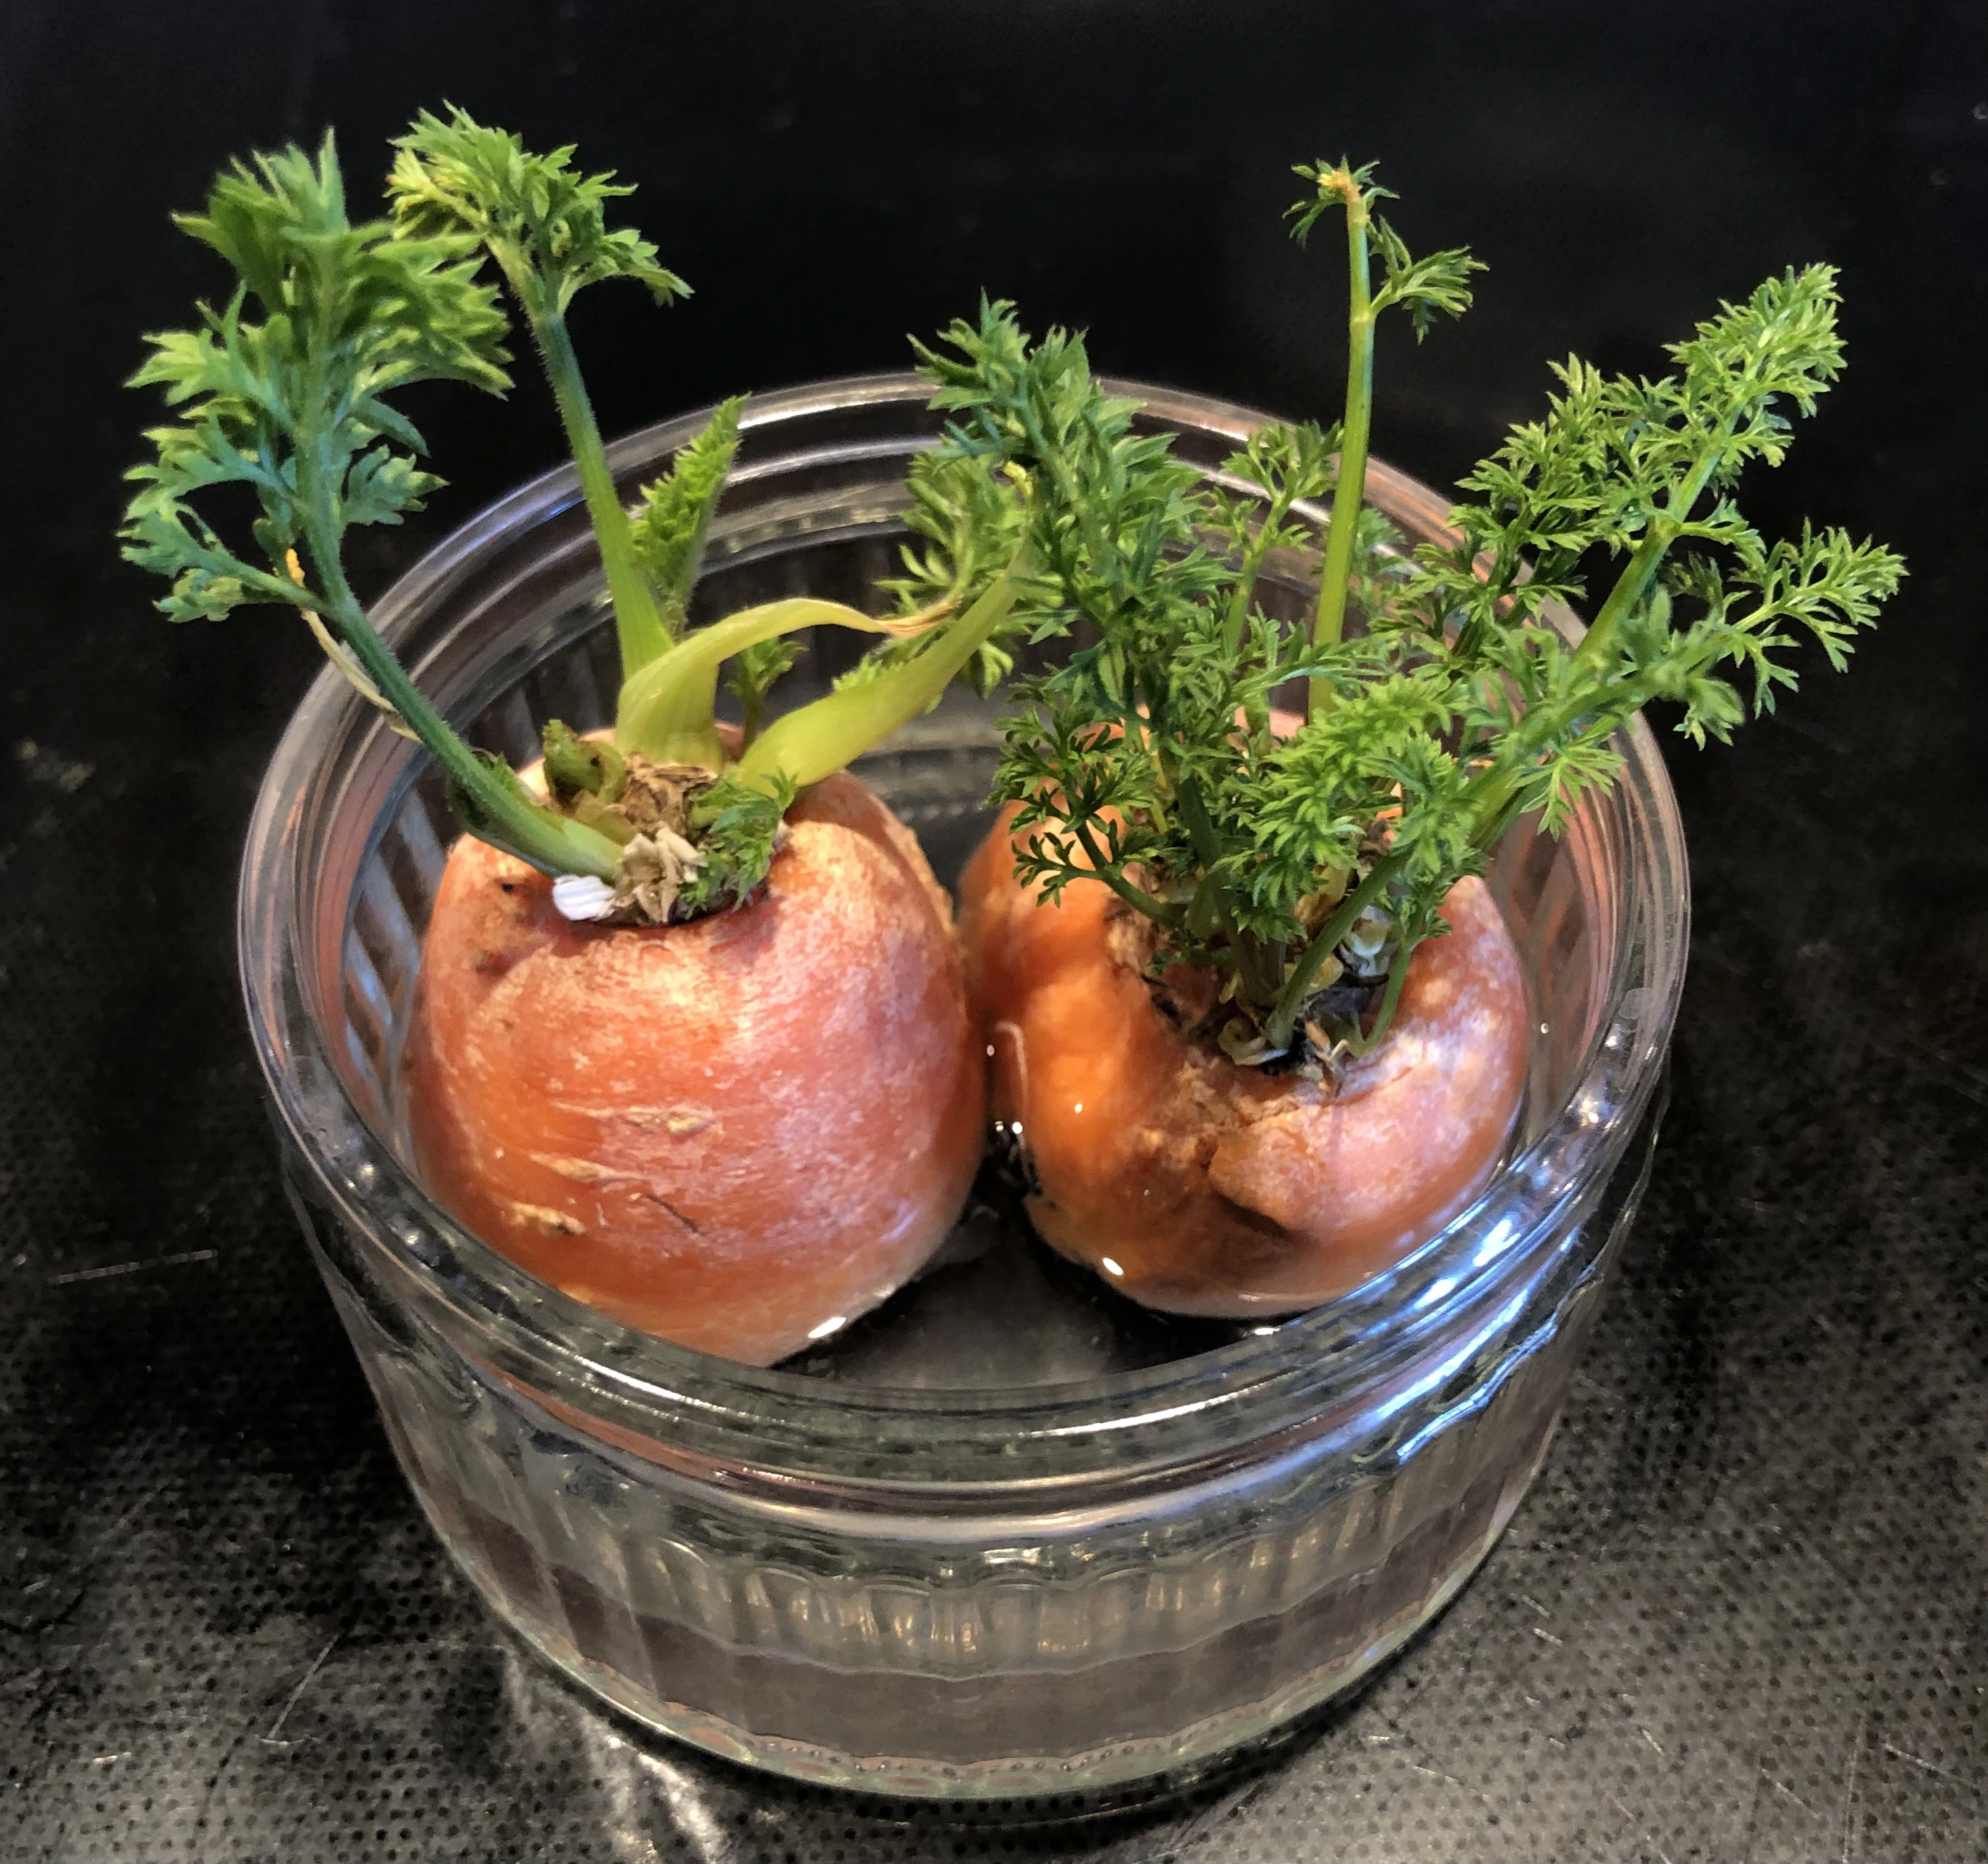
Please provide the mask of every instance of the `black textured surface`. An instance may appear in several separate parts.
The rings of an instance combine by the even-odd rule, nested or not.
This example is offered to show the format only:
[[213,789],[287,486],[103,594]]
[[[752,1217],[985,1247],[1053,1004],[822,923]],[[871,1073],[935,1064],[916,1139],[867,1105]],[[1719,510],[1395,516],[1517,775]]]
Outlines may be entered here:
[[[1612,10],[1527,0],[1351,9],[1290,3],[553,6],[15,0],[0,12],[0,198],[6,201],[0,864],[0,1855],[52,1858],[1042,1859],[1954,1859],[1988,1854],[1988,1304],[1981,1160],[1988,1116],[1980,340],[1988,259],[1988,31],[1978,7],[1708,5]],[[610,425],[624,428],[726,391],[899,362],[899,333],[951,316],[983,285],[1093,329],[1104,365],[1299,413],[1330,408],[1332,269],[1281,241],[1285,164],[1322,152],[1379,155],[1412,242],[1470,239],[1494,266],[1465,326],[1383,354],[1378,448],[1427,479],[1451,479],[1540,393],[1542,358],[1571,348],[1625,367],[1775,265],[1821,255],[1844,266],[1851,374],[1753,506],[1771,524],[1809,509],[1905,549],[1914,576],[1849,678],[1823,677],[1730,751],[1673,759],[1691,835],[1699,916],[1670,1117],[1642,1223],[1540,1485],[1481,1576],[1428,1636],[1280,1757],[1182,1801],[1057,1825],[886,1809],[770,1785],[682,1752],[644,1753],[516,1653],[449,1569],[416,1514],[282,1200],[232,976],[232,868],[258,770],[313,658],[299,630],[251,614],[222,629],[168,631],[107,542],[144,406],[114,383],[215,274],[164,226],[228,152],[337,121],[356,174],[414,106],[448,95],[642,181],[641,221],[701,295],[658,323],[630,299],[584,305],[579,333]],[[557,451],[553,421],[529,387],[508,411],[438,394],[423,410],[451,489],[414,530],[368,540],[367,584]]]

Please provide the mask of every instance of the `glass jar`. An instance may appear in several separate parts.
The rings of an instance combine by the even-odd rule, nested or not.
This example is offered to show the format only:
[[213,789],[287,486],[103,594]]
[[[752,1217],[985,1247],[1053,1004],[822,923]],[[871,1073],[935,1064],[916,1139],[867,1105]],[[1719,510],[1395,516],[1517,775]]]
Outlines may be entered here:
[[[1282,1325],[1216,1329],[1141,1314],[1018,1235],[976,1212],[948,1261],[815,1356],[768,1371],[721,1362],[624,1328],[523,1273],[438,1209],[412,1173],[396,1088],[428,906],[452,829],[433,766],[326,671],[300,706],[264,782],[245,857],[239,922],[244,984],[296,1209],[417,1497],[451,1552],[497,1612],[554,1664],[642,1724],[737,1761],[813,1781],[900,1795],[992,1798],[1097,1788],[1196,1765],[1344,1690],[1439,1611],[1486,1554],[1538,1468],[1607,1276],[1648,1174],[1685,952],[1688,885],[1678,815],[1653,739],[1640,723],[1622,737],[1623,776],[1556,842],[1520,827],[1500,847],[1490,878],[1523,957],[1539,1025],[1525,1109],[1507,1161],[1476,1205],[1388,1275]],[[475,741],[522,760],[550,715],[583,729],[610,718],[617,671],[597,562],[573,473],[560,470],[526,485],[467,524],[396,584],[375,615],[423,687]],[[712,612],[801,592],[871,604],[903,537],[906,464],[938,431],[915,377],[853,379],[755,399],[698,595]],[[984,827],[995,714],[958,692],[857,767],[919,834],[948,881]],[[1127,386],[1186,457],[1214,478],[1261,417],[1202,398]],[[1369,495],[1412,543],[1439,533],[1445,502],[1378,465]],[[624,488],[653,477],[700,423],[689,416],[631,436],[611,455]],[[847,636],[813,641],[789,702],[826,685]],[[1271,566],[1270,598],[1301,601],[1301,565]]]

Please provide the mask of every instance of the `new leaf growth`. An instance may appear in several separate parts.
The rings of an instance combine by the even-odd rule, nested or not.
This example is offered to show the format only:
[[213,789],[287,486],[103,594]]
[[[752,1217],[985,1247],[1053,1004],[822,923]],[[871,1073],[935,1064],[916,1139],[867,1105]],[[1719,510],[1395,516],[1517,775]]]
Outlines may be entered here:
[[616,617],[624,668],[631,672],[663,651],[672,637],[637,562],[629,519],[619,499],[565,318],[573,297],[586,285],[625,277],[644,286],[659,305],[688,293],[684,281],[657,263],[657,248],[630,229],[609,231],[604,218],[607,202],[634,191],[607,174],[586,176],[573,169],[571,145],[539,157],[526,152],[515,134],[482,125],[453,106],[446,120],[424,110],[397,143],[389,191],[396,223],[412,235],[463,235],[489,251],[524,313],[552,385],[600,550]]
[[[1354,563],[1371,428],[1374,325],[1381,311],[1398,304],[1408,309],[1418,342],[1425,336],[1437,313],[1460,316],[1472,303],[1467,278],[1484,267],[1463,249],[1446,249],[1416,262],[1387,221],[1372,211],[1378,199],[1397,198],[1372,181],[1374,164],[1355,169],[1343,160],[1338,165],[1300,164],[1293,171],[1316,184],[1316,198],[1302,199],[1289,210],[1294,236],[1302,245],[1319,219],[1336,207],[1343,209],[1347,234],[1350,290],[1346,412],[1340,431],[1332,526],[1328,533],[1313,638],[1323,647],[1340,640]],[[1369,236],[1381,252],[1385,279],[1378,291],[1372,289]],[[1308,710],[1315,714],[1330,701],[1327,685],[1314,678],[1308,693]]]
[[[1608,376],[1575,360],[1557,370],[1563,392],[1465,480],[1452,540],[1409,553],[1360,498],[1369,416],[1372,320],[1391,303],[1407,306],[1417,327],[1465,307],[1472,260],[1459,250],[1418,262],[1372,212],[1371,168],[1300,169],[1318,192],[1294,209],[1300,235],[1331,208],[1346,211],[1352,282],[1347,408],[1338,428],[1266,428],[1224,468],[1248,494],[1213,490],[1091,379],[1081,342],[1057,330],[1030,343],[1005,304],[989,304],[924,361],[952,425],[928,472],[951,513],[1012,524],[990,466],[1024,472],[1035,489],[1027,531],[1047,587],[1030,586],[1016,614],[1036,638],[1070,634],[1077,643],[1060,668],[1019,682],[996,796],[1019,803],[1019,875],[1051,900],[1074,879],[1099,879],[1151,924],[1157,971],[1181,962],[1212,969],[1222,984],[1213,1032],[1236,1060],[1327,1071],[1384,1033],[1415,946],[1443,929],[1442,902],[1519,817],[1533,811],[1558,833],[1583,792],[1613,780],[1614,734],[1652,699],[1676,702],[1688,736],[1721,737],[1796,677],[1785,656],[1805,633],[1838,665],[1903,573],[1895,554],[1831,529],[1770,544],[1740,514],[1732,488],[1746,462],[1782,457],[1790,408],[1805,415],[1841,369],[1834,272],[1817,266],[1771,279],[1670,350],[1675,371],[1655,381]],[[1317,540],[1317,505],[1333,492],[1312,624],[1283,619],[1259,597],[1260,573],[1272,549]],[[1595,560],[1618,565],[1584,641],[1572,646],[1543,614],[1549,600],[1582,599]],[[1280,688],[1305,682],[1308,717],[1289,729],[1271,715]],[[976,502],[956,482],[974,469],[992,490]],[[1377,290],[1368,272],[1370,237],[1385,273]],[[948,561],[971,556],[971,536],[950,543]],[[1751,677],[1743,695],[1722,673],[1730,666]]]
[[[539,866],[577,874],[611,874],[617,858],[611,843],[529,799],[509,773],[469,751],[416,689],[374,630],[346,580],[340,551],[347,527],[394,522],[443,482],[415,463],[426,449],[421,435],[387,397],[418,381],[454,379],[499,394],[508,388],[503,319],[490,290],[477,282],[472,242],[451,235],[397,239],[385,222],[350,223],[333,139],[328,134],[315,161],[295,148],[235,167],[217,181],[204,215],[180,216],[178,225],[226,259],[240,282],[222,312],[201,306],[201,327],[150,337],[154,352],[131,381],[161,387],[179,418],[149,433],[157,457],[128,475],[138,482],[121,533],[126,558],[173,580],[161,607],[174,620],[221,619],[242,604],[272,602],[300,609],[328,631],[342,668],[363,674],[369,695],[387,703],[443,763],[460,811],[478,834]],[[194,501],[229,483],[249,487],[259,506],[249,550],[223,538]]]
[[[938,699],[948,682],[986,652],[1011,607],[1023,538],[976,587],[890,620],[823,600],[779,601],[692,628],[688,612],[713,519],[740,441],[742,397],[726,401],[630,513],[621,503],[565,321],[574,294],[603,279],[630,278],[665,303],[688,289],[637,232],[607,226],[607,205],[633,190],[574,168],[570,147],[540,156],[455,108],[445,120],[425,112],[394,147],[391,221],[350,226],[331,139],[314,162],[294,149],[238,167],[217,184],[207,212],[180,222],[228,259],[241,282],[225,313],[202,310],[203,329],[161,335],[134,384],[161,385],[182,418],[152,433],[157,460],[140,468],[123,535],[127,557],[174,579],[161,607],[175,619],[220,617],[244,602],[281,602],[301,610],[340,672],[444,765],[453,808],[468,831],[580,887],[556,895],[578,916],[682,917],[749,899],[769,871],[783,815],[801,788],[823,780]],[[454,378],[501,394],[510,386],[496,293],[476,277],[482,254],[494,262],[533,333],[570,444],[613,606],[624,672],[612,746],[587,743],[556,720],[546,726],[546,802],[499,760],[469,749],[417,690],[371,627],[344,577],[340,546],[350,524],[393,522],[443,482],[416,465],[422,438],[384,397],[416,381]],[[793,632],[823,624],[894,637],[897,651],[863,678],[762,729],[769,688],[793,662]],[[228,482],[251,486],[262,513],[250,528],[260,563],[220,537],[193,498]],[[720,670],[727,661],[746,718],[741,740],[730,746],[713,717]]]

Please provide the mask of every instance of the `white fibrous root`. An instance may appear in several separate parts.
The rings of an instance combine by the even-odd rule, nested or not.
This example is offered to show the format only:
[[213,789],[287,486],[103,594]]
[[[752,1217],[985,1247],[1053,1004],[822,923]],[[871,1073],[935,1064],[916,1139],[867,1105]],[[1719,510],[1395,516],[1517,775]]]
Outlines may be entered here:
[[604,881],[592,876],[563,875],[555,878],[551,891],[555,908],[567,920],[575,922],[598,921],[609,918],[615,912],[615,890]]

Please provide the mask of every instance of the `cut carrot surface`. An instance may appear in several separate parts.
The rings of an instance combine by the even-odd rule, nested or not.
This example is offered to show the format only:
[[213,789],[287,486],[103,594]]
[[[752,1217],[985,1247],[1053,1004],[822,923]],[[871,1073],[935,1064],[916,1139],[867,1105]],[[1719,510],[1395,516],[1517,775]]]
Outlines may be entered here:
[[962,877],[960,908],[970,981],[993,1057],[992,1115],[1017,1126],[1037,1184],[1030,1214],[1045,1240],[1148,1306],[1226,1317],[1292,1311],[1341,1294],[1385,1269],[1439,1230],[1483,1189],[1501,1155],[1523,1095],[1530,1043],[1525,989],[1517,954],[1488,888],[1474,878],[1458,883],[1444,908],[1452,932],[1415,949],[1390,1033],[1370,1056],[1351,1064],[1341,1089],[1236,1065],[1211,1045],[1188,1039],[1157,1006],[1146,982],[1114,952],[1111,922],[1125,909],[1101,883],[1078,881],[1051,908],[1018,885],[1006,814]]
[[424,946],[418,1017],[407,1054],[409,1113],[418,1164],[428,1189],[462,1222],[522,1267],[624,1323],[718,1355],[764,1365],[783,1357],[884,1300],[921,1266],[956,1219],[981,1156],[985,1054],[971,1024],[948,904],[910,831],[859,781],[844,773],[820,783],[793,808],[765,890],[750,905],[675,925],[636,927],[569,923],[553,907],[549,881],[521,862],[465,837],[451,848]]

